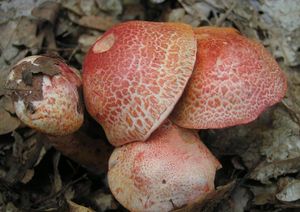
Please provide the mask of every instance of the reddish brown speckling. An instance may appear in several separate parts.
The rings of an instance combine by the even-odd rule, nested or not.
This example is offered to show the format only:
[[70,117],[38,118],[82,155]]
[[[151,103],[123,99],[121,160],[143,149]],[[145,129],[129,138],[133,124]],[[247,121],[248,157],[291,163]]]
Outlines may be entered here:
[[131,142],[141,140],[146,140],[149,136],[163,121],[169,114],[180,97],[187,82],[192,73],[195,61],[196,53],[196,40],[192,28],[188,25],[176,23],[160,23],[137,21],[132,21],[117,25],[105,33],[90,49],[85,58],[83,69],[83,83],[85,103],[88,111],[103,127],[109,140],[113,145],[118,146]]
[[[134,142],[115,149],[109,160],[109,165],[108,180],[110,189],[118,201],[124,206],[131,211],[169,211],[175,208],[173,206],[179,207],[192,202],[199,198],[203,198],[214,189],[214,179],[216,170],[220,167],[219,163],[206,147],[199,139],[198,135],[192,131],[178,127],[167,120],[163,125],[158,128],[150,137],[146,142]],[[122,192],[119,192],[121,188]]]
[[229,28],[204,27],[194,29],[197,39],[198,48],[195,69],[182,97],[174,109],[170,117],[172,121],[181,126],[187,128],[201,129],[208,128],[220,128],[247,123],[255,119],[268,107],[280,101],[285,95],[287,88],[287,82],[284,74],[276,62],[262,45],[239,34],[236,30]]

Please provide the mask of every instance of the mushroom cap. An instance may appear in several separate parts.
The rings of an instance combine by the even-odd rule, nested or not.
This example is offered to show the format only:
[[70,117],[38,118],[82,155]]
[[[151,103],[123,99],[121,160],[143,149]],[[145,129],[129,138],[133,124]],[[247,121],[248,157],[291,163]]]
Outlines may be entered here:
[[194,71],[184,92],[184,93],[169,118],[181,127],[196,129],[217,128],[222,128],[247,123],[254,120],[268,107],[280,101],[285,95],[287,88],[287,81],[285,76],[276,62],[268,52],[262,45],[239,34],[236,30],[231,28],[203,27],[194,29],[196,36],[198,49],[196,62]]
[[194,131],[178,127],[167,120],[150,137],[147,141],[131,143],[115,149],[109,160],[108,182],[111,190],[116,199],[125,207],[131,211],[169,211],[200,199],[204,199],[206,195],[214,190],[214,181],[216,169],[220,168],[220,164],[208,149],[199,139],[198,134]]
[[86,56],[83,67],[83,84],[85,104],[89,113],[102,125],[111,144],[119,146],[129,142],[146,140],[150,135],[166,118],[172,110],[180,97],[188,80],[191,76],[196,58],[196,40],[192,28],[188,25],[177,23],[160,23],[140,21],[131,21],[114,26],[108,31],[93,44]]
[[8,76],[6,87],[13,90],[13,97],[16,114],[21,121],[30,127],[47,134],[55,136],[60,136],[70,134],[79,129],[83,122],[83,107],[79,92],[78,90],[81,88],[81,78],[79,72],[75,69],[68,66],[60,59],[46,56],[31,56],[23,59],[14,66]]

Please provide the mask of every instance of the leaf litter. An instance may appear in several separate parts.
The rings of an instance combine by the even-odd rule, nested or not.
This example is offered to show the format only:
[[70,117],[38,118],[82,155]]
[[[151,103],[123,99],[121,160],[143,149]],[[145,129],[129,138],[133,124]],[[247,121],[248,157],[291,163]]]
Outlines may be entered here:
[[[126,20],[137,19],[159,21],[175,21],[184,22],[195,27],[213,25],[235,27],[244,34],[263,43],[279,61],[288,78],[288,93],[283,101],[269,109],[255,121],[249,124],[225,129],[200,131],[200,136],[221,162],[224,168],[218,172],[216,180],[217,190],[205,203],[196,203],[177,210],[182,211],[259,211],[267,210],[278,211],[300,207],[300,171],[300,92],[299,52],[300,36],[300,3],[294,0],[287,4],[284,0],[242,1],[191,0],[159,1],[115,0],[111,1],[93,0],[72,0],[44,1],[22,0],[20,1],[2,1],[0,8],[0,118],[0,210],[7,211],[31,210],[90,211],[104,211],[111,210],[126,211],[113,197],[109,191],[105,175],[107,163],[111,148],[107,143],[103,130],[92,119],[88,117],[80,133],[93,142],[101,142],[100,149],[101,164],[95,169],[87,169],[48,146],[46,137],[24,126],[16,117],[11,100],[8,96],[10,91],[5,88],[5,80],[11,67],[18,61],[26,56],[38,54],[52,54],[61,56],[76,68],[81,69],[83,58],[90,45],[109,28],[115,24]],[[26,77],[30,83],[31,75],[46,72],[50,75],[57,74],[49,69],[43,70],[32,70]],[[70,152],[71,159],[77,152]]]

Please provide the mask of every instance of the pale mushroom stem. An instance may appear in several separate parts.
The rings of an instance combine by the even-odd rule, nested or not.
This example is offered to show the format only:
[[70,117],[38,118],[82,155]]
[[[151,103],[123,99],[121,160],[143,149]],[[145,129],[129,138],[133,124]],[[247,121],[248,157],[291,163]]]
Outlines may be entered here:
[[112,151],[112,147],[106,144],[100,139],[94,139],[86,135],[85,133],[79,131],[70,135],[62,136],[47,136],[49,143],[56,149],[64,155],[87,169],[93,173],[98,174],[105,172],[107,169],[108,163],[108,159]]

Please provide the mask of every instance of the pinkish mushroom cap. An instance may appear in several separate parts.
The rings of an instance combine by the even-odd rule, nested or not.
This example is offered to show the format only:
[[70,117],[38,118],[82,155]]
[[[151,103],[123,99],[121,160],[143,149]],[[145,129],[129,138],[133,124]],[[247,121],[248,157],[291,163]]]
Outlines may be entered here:
[[81,78],[79,72],[75,69],[66,65],[62,60],[56,58],[44,56],[31,56],[25,58],[17,63],[12,69],[8,76],[6,87],[14,92],[13,93],[14,105],[17,115],[21,121],[30,127],[47,134],[55,136],[60,136],[70,134],[77,130],[83,122],[83,115],[82,104],[78,90],[81,86]]
[[179,101],[170,117],[177,124],[182,127],[198,129],[213,128],[222,128],[247,123],[257,118],[262,111],[266,108],[280,101],[285,95],[287,88],[287,82],[284,74],[276,62],[262,45],[239,34],[236,30],[229,28],[205,27],[194,29],[197,39],[198,51],[195,69],[182,97]]
[[113,145],[118,146],[131,142],[136,141],[146,140],[150,135],[166,118],[172,110],[182,93],[186,84],[192,73],[196,56],[196,40],[192,28],[188,25],[177,23],[159,23],[140,21],[131,21],[114,26],[95,42],[86,56],[83,67],[83,83],[85,103],[88,111],[103,127],[109,140]]
[[200,199],[204,199],[206,195],[214,190],[214,181],[216,169],[220,168],[220,164],[203,143],[199,139],[197,133],[191,130],[181,128],[173,124],[169,121],[165,121],[150,137],[146,142],[134,142],[115,149],[109,160],[108,182],[111,190],[116,199],[125,207],[131,211],[169,211]]

